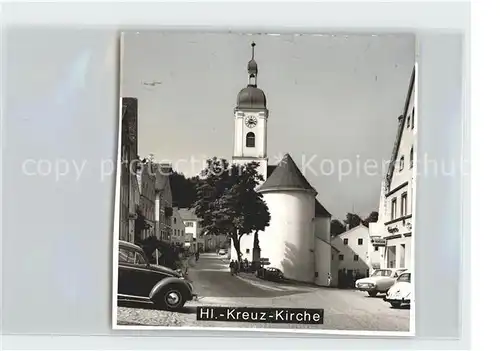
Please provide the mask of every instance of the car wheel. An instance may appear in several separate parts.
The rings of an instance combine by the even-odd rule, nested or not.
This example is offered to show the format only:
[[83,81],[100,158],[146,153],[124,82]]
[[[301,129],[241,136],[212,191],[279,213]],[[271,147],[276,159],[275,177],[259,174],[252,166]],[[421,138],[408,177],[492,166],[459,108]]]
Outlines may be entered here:
[[401,305],[401,303],[399,302],[391,302],[391,306],[395,308],[399,308]]
[[377,296],[378,292],[376,291],[369,291],[368,294],[370,297],[374,297]]
[[183,307],[186,301],[185,295],[184,297],[183,292],[183,288],[177,285],[171,285],[173,286],[168,286],[163,289],[162,290],[155,299],[156,304],[168,310],[177,310]]

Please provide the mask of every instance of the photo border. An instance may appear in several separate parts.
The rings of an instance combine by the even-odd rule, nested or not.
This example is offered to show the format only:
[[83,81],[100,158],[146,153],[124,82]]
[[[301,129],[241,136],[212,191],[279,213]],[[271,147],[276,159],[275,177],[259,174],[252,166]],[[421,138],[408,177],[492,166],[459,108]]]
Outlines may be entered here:
[[[214,331],[247,331],[251,333],[257,332],[306,334],[352,336],[414,337],[416,333],[415,283],[412,283],[412,300],[409,312],[409,331],[344,330],[336,329],[255,328],[251,327],[203,327],[185,326],[181,327],[154,325],[120,325],[117,320],[118,308],[118,254],[120,222],[120,206],[121,166],[116,168],[113,235],[113,253],[112,314],[112,330],[169,330],[176,331],[180,330],[187,331],[193,330]],[[117,165],[121,164],[122,134],[122,110],[123,87],[122,83],[124,72],[123,63],[125,48],[125,34],[132,31],[141,32],[141,30],[128,29],[127,31],[121,31],[119,42],[120,47],[119,70],[120,74],[118,124]],[[418,160],[418,140],[419,136],[418,129],[418,106],[420,102],[418,98],[419,83],[418,58],[418,37],[413,35],[415,55],[414,62],[415,78],[413,92],[413,98],[415,109],[415,121],[417,128],[417,134],[414,141],[415,159]],[[216,32],[222,35],[238,35],[242,36],[261,35],[279,36],[284,35],[298,35],[312,37],[330,37],[340,34],[335,32],[328,34],[313,34],[297,32],[270,33],[238,32]],[[415,271],[417,271],[415,264],[416,250],[415,242],[416,220],[414,219],[412,225],[411,247],[412,279],[415,282]],[[204,34],[207,32],[178,31],[159,30],[165,35],[171,35],[188,33],[193,34]],[[418,161],[412,171],[415,181],[414,186],[414,194],[417,194],[417,188],[418,180],[417,175]],[[416,217],[416,196],[412,196],[412,219]],[[363,33],[376,35],[391,34],[398,35],[402,32],[380,33]],[[342,34],[354,36],[362,34],[356,32],[350,33],[342,32]],[[144,30],[145,33],[155,31],[154,29]]]

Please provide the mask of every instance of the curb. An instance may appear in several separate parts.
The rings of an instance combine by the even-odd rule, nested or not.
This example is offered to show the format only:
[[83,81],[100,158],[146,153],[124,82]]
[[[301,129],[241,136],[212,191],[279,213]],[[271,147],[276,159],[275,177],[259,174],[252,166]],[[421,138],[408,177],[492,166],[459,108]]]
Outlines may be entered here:
[[275,291],[286,291],[286,290],[268,285],[259,283],[253,280],[236,275],[235,276],[235,277],[241,280],[246,282],[251,285],[258,287],[262,289],[270,290]]

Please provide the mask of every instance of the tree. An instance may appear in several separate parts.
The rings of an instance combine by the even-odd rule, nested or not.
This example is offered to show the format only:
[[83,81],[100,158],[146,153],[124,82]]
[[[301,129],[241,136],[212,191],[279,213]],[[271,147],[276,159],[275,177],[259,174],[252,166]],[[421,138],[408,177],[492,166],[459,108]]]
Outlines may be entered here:
[[378,221],[378,219],[379,215],[377,211],[372,211],[368,217],[363,220],[363,224],[366,226],[368,226],[369,223],[373,223]]
[[183,248],[160,240],[155,236],[151,236],[143,240],[139,240],[138,244],[142,247],[144,251],[149,262],[153,264],[157,262],[154,257],[154,255],[157,249],[160,255],[158,259],[158,263],[163,266],[173,269],[178,269],[182,267],[182,263],[181,256],[184,252]]
[[218,235],[223,234],[230,236],[237,253],[237,260],[241,261],[240,241],[243,235],[264,230],[269,225],[270,214],[261,194],[255,191],[257,184],[264,179],[257,171],[258,163],[253,162],[242,165],[231,165],[224,159],[213,158],[207,161],[207,167],[201,172],[202,176],[197,188],[197,200],[194,207],[196,214],[201,220],[201,224],[206,233]]
[[170,175],[170,184],[172,191],[172,197],[173,205],[177,207],[184,208],[192,208],[196,200],[196,188],[199,181],[199,177],[186,178],[184,174],[174,171],[172,171]]
[[347,229],[351,229],[355,227],[359,226],[362,221],[361,217],[359,215],[351,213],[347,213],[346,218],[344,221],[345,225],[346,225]]
[[334,219],[333,221],[332,219],[330,231],[331,236],[336,236],[346,231],[346,227],[340,220],[336,219]]

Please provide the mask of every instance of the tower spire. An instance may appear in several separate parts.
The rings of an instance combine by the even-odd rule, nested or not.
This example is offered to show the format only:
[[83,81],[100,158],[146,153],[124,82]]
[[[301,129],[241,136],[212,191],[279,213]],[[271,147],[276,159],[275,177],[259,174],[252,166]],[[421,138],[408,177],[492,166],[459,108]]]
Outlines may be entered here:
[[255,46],[256,46],[255,42],[251,42],[252,51],[252,55],[251,59],[248,63],[247,67],[249,76],[249,86],[253,86],[256,87],[257,85],[257,78],[258,68],[257,64],[255,60]]

